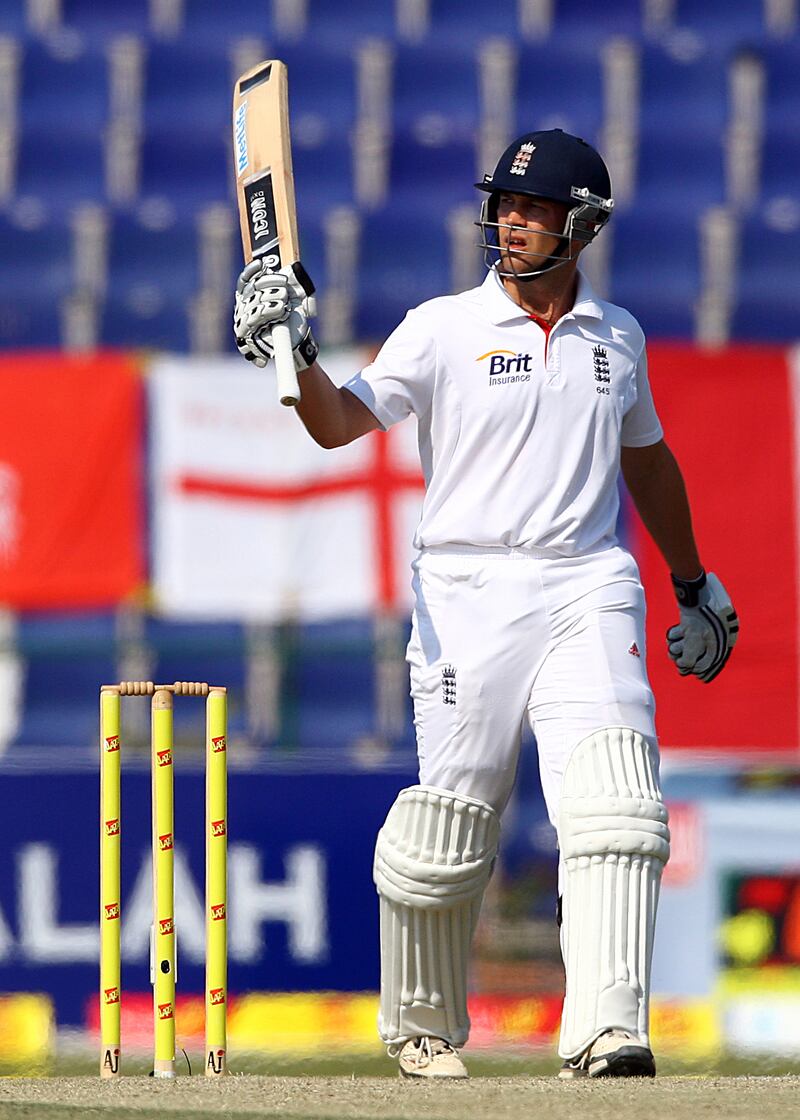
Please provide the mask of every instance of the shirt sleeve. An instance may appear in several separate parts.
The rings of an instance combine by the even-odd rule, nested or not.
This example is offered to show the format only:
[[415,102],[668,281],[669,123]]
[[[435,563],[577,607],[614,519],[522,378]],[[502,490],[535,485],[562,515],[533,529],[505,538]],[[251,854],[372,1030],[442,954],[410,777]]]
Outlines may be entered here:
[[656,411],[648,378],[646,351],[644,347],[637,363],[635,379],[635,396],[632,404],[623,416],[621,436],[622,446],[635,447],[643,447],[659,442],[663,437],[663,430]]
[[432,398],[436,366],[436,345],[417,310],[410,312],[385,342],[374,361],[343,385],[364,403],[374,414],[384,429],[404,419],[412,413],[419,417],[429,410]]

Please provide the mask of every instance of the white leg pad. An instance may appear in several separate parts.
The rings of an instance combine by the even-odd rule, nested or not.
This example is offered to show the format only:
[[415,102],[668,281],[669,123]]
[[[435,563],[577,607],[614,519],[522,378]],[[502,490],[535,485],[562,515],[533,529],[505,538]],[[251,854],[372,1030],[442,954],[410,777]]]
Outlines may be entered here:
[[659,788],[657,751],[638,731],[614,726],[594,733],[579,743],[566,763],[559,809],[558,835],[562,864],[562,949],[565,963],[566,985],[559,1052],[564,1059],[578,1057],[605,1029],[618,1028],[633,1032],[648,1046],[649,982],[657,904],[662,870],[669,857],[668,815]]
[[401,1043],[417,1036],[435,1036],[461,1047],[468,1037],[467,990],[468,955],[485,888],[490,877],[499,841],[499,818],[495,811],[482,801],[432,787],[414,786],[400,792],[378,836],[373,875],[380,898],[381,950],[381,994],[378,1030],[386,1043]]

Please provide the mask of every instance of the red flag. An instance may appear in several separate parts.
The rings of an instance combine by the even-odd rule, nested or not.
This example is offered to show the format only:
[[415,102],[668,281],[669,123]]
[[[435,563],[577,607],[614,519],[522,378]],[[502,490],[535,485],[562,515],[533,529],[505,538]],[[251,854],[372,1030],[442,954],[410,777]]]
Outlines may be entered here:
[[37,353],[0,357],[0,398],[4,404],[0,431],[0,602],[15,608],[95,608],[112,606],[142,585],[145,578],[142,487],[143,405],[142,382],[131,357],[108,353],[86,356]]
[[686,345],[649,346],[651,383],[667,441],[676,455],[686,480],[701,558],[722,580],[740,616],[740,640],[722,674],[709,684],[680,677],[666,654],[665,632],[679,617],[665,564],[640,525],[634,546],[639,558],[648,601],[648,669],[657,702],[656,720],[660,741],[666,747],[732,749],[796,750],[798,743],[798,709],[797,496],[795,492],[795,443],[789,355],[777,347],[738,346],[718,351],[701,351]]

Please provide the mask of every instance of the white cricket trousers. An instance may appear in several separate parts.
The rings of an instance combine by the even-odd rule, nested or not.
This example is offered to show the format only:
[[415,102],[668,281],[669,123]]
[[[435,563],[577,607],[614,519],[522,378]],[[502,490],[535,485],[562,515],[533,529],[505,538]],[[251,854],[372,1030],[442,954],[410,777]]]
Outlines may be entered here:
[[519,549],[435,548],[423,551],[414,563],[415,608],[408,653],[421,783],[480,799],[502,813],[512,791],[516,775],[523,723],[526,717],[537,739],[542,787],[550,819],[555,826],[564,768],[574,747],[591,732],[610,726],[632,727],[655,742],[654,701],[645,668],[645,603],[637,565],[626,549],[616,546],[575,558],[537,556]]

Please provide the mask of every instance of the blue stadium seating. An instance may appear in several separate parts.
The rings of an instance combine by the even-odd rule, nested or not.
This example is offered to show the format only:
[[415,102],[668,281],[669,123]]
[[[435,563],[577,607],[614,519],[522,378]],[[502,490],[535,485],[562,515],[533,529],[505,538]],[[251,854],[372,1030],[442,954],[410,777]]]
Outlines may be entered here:
[[31,40],[25,41],[22,56],[19,114],[23,135],[28,127],[48,128],[56,134],[67,128],[70,133],[88,134],[101,132],[108,115],[108,65],[102,49],[77,45],[75,49],[61,50],[55,45]]
[[[669,215],[678,284],[665,274],[643,313],[656,333],[692,333],[697,277],[697,219],[707,207],[725,201],[724,142],[729,110],[728,65],[736,50],[753,49],[765,60],[767,95],[760,203],[773,207],[798,198],[800,175],[800,40],[776,41],[765,25],[763,0],[676,1],[672,23],[655,42],[643,33],[641,0],[618,0],[614,5],[587,5],[584,0],[553,0],[553,33],[542,43],[523,43],[516,0],[486,6],[485,0],[430,0],[430,32],[420,44],[397,43],[394,0],[309,0],[307,33],[296,42],[284,39],[271,0],[185,0],[183,27],[167,42],[159,41],[148,1],[63,0],[64,26],[81,34],[38,38],[26,29],[22,0],[8,0],[0,25],[20,37],[22,55],[16,197],[37,199],[48,208],[57,192],[58,216],[49,232],[53,244],[69,244],[69,211],[80,202],[105,200],[104,144],[109,110],[107,47],[113,35],[141,34],[147,47],[140,197],[164,197],[186,218],[187,243],[162,257],[146,231],[128,255],[129,268],[113,267],[119,285],[103,315],[104,338],[135,341],[138,321],[144,342],[186,340],[185,301],[197,289],[193,215],[213,201],[234,207],[230,114],[235,42],[253,36],[288,63],[298,205],[304,257],[324,286],[323,220],[333,205],[354,205],[353,146],[358,107],[356,46],[368,35],[394,42],[388,205],[365,219],[365,268],[372,280],[362,284],[357,325],[372,337],[384,335],[410,303],[449,288],[449,253],[443,215],[458,202],[476,202],[472,184],[480,174],[476,146],[483,107],[477,57],[489,37],[505,37],[518,53],[513,101],[513,132],[560,126],[602,146],[605,104],[601,49],[611,35],[627,35],[641,50],[641,90],[634,211],[616,214],[615,289],[647,304],[650,270],[641,267],[635,248],[648,211]],[[0,344],[59,338],[55,320],[18,300],[12,279],[2,282],[7,313]],[[381,227],[402,240],[399,268],[388,261]],[[70,279],[63,265],[52,272],[56,301],[69,292]],[[146,302],[148,282],[158,292],[175,291],[176,307]],[[138,317],[129,311],[131,289],[138,297]],[[0,235],[19,254],[15,233]],[[115,218],[113,239],[125,238]],[[380,281],[383,266],[394,279]]]
[[81,200],[102,200],[105,189],[104,154],[104,132],[108,109],[108,80],[106,58],[101,50],[79,46],[64,53],[49,45],[31,40],[25,43],[22,59],[19,112],[20,138],[17,151],[17,195],[41,197],[50,208],[57,197],[60,214],[71,204]]
[[721,137],[689,131],[678,135],[649,130],[640,136],[638,167],[637,201],[643,205],[648,204],[666,217],[678,210],[688,210],[697,214],[711,205],[721,204],[725,200],[724,156]]
[[57,219],[64,217],[70,208],[82,201],[102,201],[105,196],[105,178],[104,147],[102,135],[53,130],[45,126],[29,126],[22,135],[18,149],[16,193],[22,197],[32,196],[41,200],[50,209],[57,205]]
[[33,297],[39,295],[46,301],[55,301],[68,292],[72,281],[71,239],[68,228],[53,223],[50,210],[44,209],[41,223],[31,228],[17,224],[6,215],[0,215],[0,292],[8,291]]
[[225,0],[224,4],[217,0],[183,0],[184,21],[177,37],[177,43],[206,41],[215,45],[223,52],[234,39],[255,38],[269,39],[274,35],[271,0]]
[[184,215],[164,228],[150,228],[131,214],[113,214],[110,229],[108,298],[102,309],[99,340],[105,345],[150,348],[180,351],[189,349],[187,302],[199,289],[197,230],[192,215]]
[[474,53],[443,54],[434,43],[417,47],[399,46],[397,50],[394,65],[393,120],[396,131],[421,138],[434,131],[442,140],[457,141],[473,138],[480,116],[480,103],[477,64]]
[[116,291],[110,294],[101,309],[98,345],[130,349],[151,349],[186,353],[190,348],[190,333],[186,302],[172,298],[170,291],[155,283],[152,288]]
[[0,349],[58,347],[62,343],[61,329],[60,302],[69,293],[72,283],[71,239],[69,230],[48,220],[36,228],[28,229],[18,225],[5,216],[0,216]]
[[800,132],[780,128],[768,123],[762,151],[760,203],[778,198],[793,199],[800,206]]
[[163,285],[177,296],[188,297],[199,288],[197,229],[192,217],[182,216],[176,220],[153,226],[128,213],[117,213],[111,215],[109,249],[109,287],[113,290],[126,286]]
[[452,289],[449,241],[446,230],[446,209],[430,201],[409,211],[393,203],[363,218],[356,323],[356,337],[382,341],[403,319],[408,309],[428,299],[449,293]]
[[517,38],[519,29],[517,0],[496,0],[492,3],[487,3],[483,0],[463,0],[459,3],[454,3],[450,0],[430,0],[430,22],[427,39],[430,45],[440,52],[456,52],[478,47],[492,37],[503,36]]
[[703,0],[698,5],[697,0],[676,0],[674,15],[675,28],[692,31],[710,48],[715,51],[726,52],[759,42],[766,34],[764,15],[764,0],[714,0]]
[[727,75],[725,63],[719,58],[704,52],[696,60],[682,61],[660,47],[643,47],[641,61],[641,95],[639,151],[638,200],[664,206],[690,208],[696,213],[710,205],[723,202],[725,195],[723,151],[724,133],[727,120]]
[[[17,286],[7,286],[4,277],[0,282],[0,350],[59,348],[63,343],[59,304],[36,293],[21,292]],[[4,248],[0,241],[0,252]]]
[[106,42],[110,37],[125,34],[143,35],[147,32],[149,24],[149,0],[106,0],[102,3],[95,0],[61,0],[63,22],[66,27],[74,29],[95,42]]
[[153,196],[164,197],[179,211],[188,212],[213,202],[230,202],[234,197],[234,180],[231,131],[227,129],[216,133],[200,134],[193,129],[177,129],[173,126],[150,129],[142,142],[140,193],[144,199]]
[[315,216],[332,206],[353,202],[353,180],[352,151],[348,138],[332,137],[324,143],[306,146],[299,144],[293,146],[293,164],[298,213],[300,220],[305,220],[306,216]]
[[695,306],[700,289],[699,233],[697,219],[692,213],[652,206],[644,198],[641,206],[614,214],[609,230],[613,229],[613,243],[610,298],[630,311],[638,319],[647,336],[659,338],[685,338],[693,336]]
[[800,207],[796,215],[797,223],[793,229],[773,228],[764,221],[753,217],[743,221],[740,232],[739,265],[736,303],[732,323],[733,338],[747,340],[795,342],[800,334],[797,299],[800,252]]
[[150,42],[147,49],[144,102],[144,129],[171,129],[176,133],[189,127],[201,135],[224,134],[232,129],[233,72],[230,61],[217,45],[188,43],[179,50],[171,43]]
[[24,35],[27,29],[27,5],[26,0],[4,0],[0,14],[0,35],[20,36]]
[[394,0],[348,0],[345,11],[340,0],[308,0],[308,26],[306,34],[305,49],[313,51],[324,45],[353,48],[362,40],[368,37],[388,38],[393,36],[395,27]]
[[[353,620],[345,623],[310,624],[298,629],[295,648],[286,665],[287,731],[300,747],[328,746],[345,749],[359,739],[375,734],[375,673],[372,625],[370,620]],[[313,697],[313,703],[303,703],[305,697]]]
[[593,43],[589,50],[568,36],[561,35],[544,45],[526,46],[519,51],[514,100],[516,116],[516,134],[542,129],[561,128],[597,145],[600,141],[603,107],[603,84],[600,60]]
[[29,612],[19,616],[18,643],[25,657],[23,721],[16,738],[16,743],[31,746],[93,747],[97,739],[97,700],[99,683],[115,680],[114,645],[114,617],[110,614],[53,612],[41,613]]
[[281,45],[281,60],[287,64],[289,80],[289,96],[293,142],[310,143],[314,138],[325,139],[336,135],[344,138],[349,134],[356,120],[357,108],[356,69],[352,52],[317,46],[311,51],[307,45]]
[[[411,135],[397,134],[391,146],[389,180],[391,199],[413,219],[415,210],[443,210],[462,202],[474,201],[477,209],[479,201],[473,184],[482,176],[477,172],[475,143],[471,138],[457,139],[446,137],[440,143],[421,142]],[[415,236],[413,224],[406,232],[406,237]],[[439,139],[432,134],[431,139]]]
[[638,38],[642,31],[642,0],[616,0],[609,4],[592,4],[582,0],[554,0],[554,29],[561,35],[571,38],[577,49],[585,48],[593,43],[597,44],[612,36],[623,35]]
[[800,143],[800,64],[800,39],[789,43],[762,47],[758,54],[764,63],[766,79],[766,109],[765,118],[767,131],[782,136],[796,148]]

